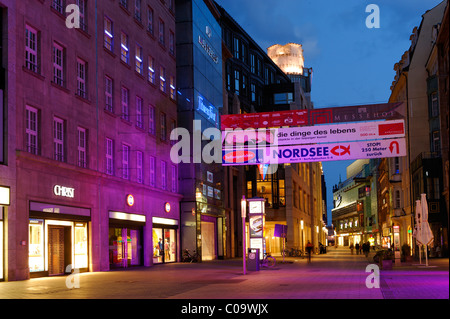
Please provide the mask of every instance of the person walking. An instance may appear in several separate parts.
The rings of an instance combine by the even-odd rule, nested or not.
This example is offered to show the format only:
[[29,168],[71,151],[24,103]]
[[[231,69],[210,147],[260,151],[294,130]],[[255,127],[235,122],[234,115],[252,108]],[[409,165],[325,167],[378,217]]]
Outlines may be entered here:
[[351,253],[353,256],[353,251],[354,247],[353,243],[351,243],[349,249],[350,247]]
[[308,263],[312,262],[311,261],[311,256],[313,248],[313,245],[309,240],[306,246],[306,248],[308,255]]
[[363,244],[363,251],[366,257],[368,257],[369,252],[370,248],[370,246],[369,242],[367,242]]
[[356,251],[356,253],[358,256],[360,251],[360,247],[359,243],[356,243],[355,247]]

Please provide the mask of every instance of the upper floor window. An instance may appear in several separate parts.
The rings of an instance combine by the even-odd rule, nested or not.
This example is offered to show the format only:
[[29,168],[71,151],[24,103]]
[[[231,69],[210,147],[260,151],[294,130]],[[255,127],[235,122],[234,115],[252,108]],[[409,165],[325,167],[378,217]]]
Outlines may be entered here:
[[105,144],[106,150],[105,154],[106,158],[106,174],[110,175],[114,175],[114,142],[112,139],[106,138],[106,146]]
[[122,119],[129,120],[129,91],[127,88],[123,87],[122,86],[121,92],[121,96],[122,114]]
[[166,115],[165,113],[161,113],[160,116],[160,134],[161,140],[166,140]]
[[25,30],[25,67],[30,70],[34,72],[39,73],[38,58],[39,58],[38,39],[38,31],[30,26],[26,25]]
[[150,155],[149,161],[149,165],[150,181],[149,179],[150,186],[153,186],[153,188],[156,184],[156,161],[155,157],[151,156]]
[[169,33],[169,50],[170,54],[174,55],[175,53],[175,36],[174,32],[170,30]]
[[148,7],[147,12],[147,31],[151,34],[153,35],[154,31],[154,12],[152,8],[150,7]]
[[155,134],[155,110],[154,106],[150,105],[149,108],[149,133],[153,135]]
[[30,106],[26,106],[26,148],[27,152],[38,155],[38,136],[39,132],[38,125],[38,110]]
[[155,60],[153,57],[149,56],[148,59],[148,81],[153,84],[155,84],[156,75],[155,74]]
[[76,0],[76,4],[78,5],[79,11],[79,15],[80,29],[84,30],[82,31],[87,31],[87,23],[86,14],[87,6],[86,1],[88,0]]
[[78,135],[78,144],[77,148],[78,154],[78,166],[84,168],[88,167],[87,166],[87,138],[86,129],[79,127],[77,131]]
[[139,21],[141,21],[141,0],[135,0],[135,18]]
[[61,86],[65,85],[64,77],[65,79],[64,65],[65,61],[64,60],[64,48],[58,44],[54,43],[53,46],[53,82]]
[[162,92],[166,92],[166,72],[165,68],[161,66],[160,69],[160,89]]
[[143,108],[143,102],[142,98],[138,97],[136,97],[136,126],[142,129],[144,128],[143,117],[142,106]]
[[112,112],[114,111],[113,106],[113,81],[110,77],[106,76],[105,77],[105,109],[110,112]]
[[113,51],[113,21],[106,17],[104,19],[104,47],[110,51]]
[[87,85],[86,81],[87,69],[87,63],[81,59],[77,59],[77,93],[80,97],[87,98],[87,91],[86,93]]
[[175,80],[174,76],[170,76],[170,98],[174,100],[175,100]]
[[142,52],[142,48],[140,45],[136,44],[135,53],[135,69],[137,73],[142,74],[143,74],[143,61]]
[[58,161],[64,161],[65,157],[64,150],[65,147],[64,142],[65,138],[64,133],[64,120],[63,120],[59,118],[55,117],[53,121],[53,135],[54,155],[54,159]]
[[64,15],[65,13],[65,9],[64,0],[52,0],[51,7],[57,11],[59,13]]
[[129,179],[129,163],[130,151],[130,147],[127,145],[123,144],[122,147],[122,175],[123,179]]
[[137,176],[137,182],[139,183],[143,183],[143,152],[139,151],[137,151],[136,154],[136,164],[137,170],[136,168]]
[[163,20],[160,20],[159,23],[159,41],[163,46],[165,43],[165,24]]
[[129,52],[128,39],[128,35],[123,32],[121,34],[121,60],[127,64],[129,64]]

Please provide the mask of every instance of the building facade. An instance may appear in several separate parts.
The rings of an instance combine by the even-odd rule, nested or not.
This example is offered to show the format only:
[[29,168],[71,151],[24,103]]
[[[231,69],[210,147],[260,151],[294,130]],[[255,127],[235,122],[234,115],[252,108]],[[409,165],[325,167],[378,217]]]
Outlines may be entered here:
[[177,35],[176,43],[178,56],[177,72],[178,100],[178,112],[179,126],[192,134],[193,147],[189,159],[180,163],[180,191],[183,195],[181,206],[182,240],[182,249],[197,251],[203,260],[208,260],[226,257],[226,218],[223,200],[224,175],[221,163],[221,157],[211,162],[204,158],[204,151],[214,139],[206,130],[220,128],[220,116],[223,103],[222,49],[221,30],[219,22],[219,14],[212,1],[193,0],[191,1],[176,1],[177,9],[176,19]]
[[179,216],[178,167],[170,158],[169,128],[177,126],[177,110],[175,89],[176,69],[175,40],[175,9],[173,1],[113,1],[107,2],[77,1],[80,11],[80,25],[71,28],[67,23],[68,14],[65,1],[22,1],[6,7],[9,28],[8,39],[14,39],[7,47],[10,66],[16,66],[7,77],[6,104],[8,108],[8,134],[14,137],[14,142],[8,148],[9,165],[14,162],[16,191],[12,186],[11,203],[3,217],[4,229],[5,280],[19,280],[33,277],[70,273],[74,267],[83,271],[98,271],[136,266],[150,266],[156,263],[177,261],[179,254]]
[[[391,184],[393,188],[393,199],[394,209],[391,213],[393,226],[399,226],[401,243],[411,245],[414,251],[416,247],[412,234],[414,229],[414,222],[415,200],[420,199],[420,194],[426,193],[429,207],[429,222],[435,239],[429,253],[434,257],[437,246],[441,253],[448,254],[448,213],[445,198],[445,166],[442,160],[442,153],[448,154],[448,138],[441,131],[441,127],[447,128],[445,117],[448,112],[448,104],[441,115],[439,84],[445,86],[445,72],[439,71],[446,58],[439,59],[438,53],[437,38],[447,4],[445,0],[435,7],[423,14],[420,26],[414,28],[411,37],[411,47],[403,55],[401,61],[394,66],[396,75],[392,85],[390,101],[403,101],[406,106],[406,119],[408,152],[407,157],[390,163]],[[446,92],[442,90],[442,99],[446,101]],[[441,81],[440,74],[444,75]]]

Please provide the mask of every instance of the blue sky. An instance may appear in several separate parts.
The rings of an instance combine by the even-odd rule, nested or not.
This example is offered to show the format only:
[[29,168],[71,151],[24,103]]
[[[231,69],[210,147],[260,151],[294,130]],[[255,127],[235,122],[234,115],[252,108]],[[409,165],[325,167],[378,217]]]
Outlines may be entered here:
[[[395,75],[393,68],[394,64],[399,61],[402,55],[410,46],[409,38],[414,27],[420,25],[423,13],[439,4],[442,0],[337,0],[216,0],[246,31],[260,46],[264,50],[274,44],[285,44],[291,42],[302,44],[304,52],[305,66],[313,68],[312,89],[311,96],[315,108],[344,106],[387,102],[390,95],[390,87]],[[323,163],[327,189],[329,220],[331,220],[332,196],[332,187],[339,182],[339,174],[346,180],[346,168],[352,161]],[[380,28],[366,28],[366,19],[370,13],[365,13],[368,4],[376,4],[380,11]]]

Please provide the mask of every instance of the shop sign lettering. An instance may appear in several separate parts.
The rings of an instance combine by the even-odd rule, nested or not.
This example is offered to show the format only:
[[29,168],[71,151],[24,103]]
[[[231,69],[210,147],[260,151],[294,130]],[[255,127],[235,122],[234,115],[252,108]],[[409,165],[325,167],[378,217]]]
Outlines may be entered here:
[[55,185],[53,189],[55,195],[58,196],[72,198],[74,198],[74,188],[67,187],[59,185]]

